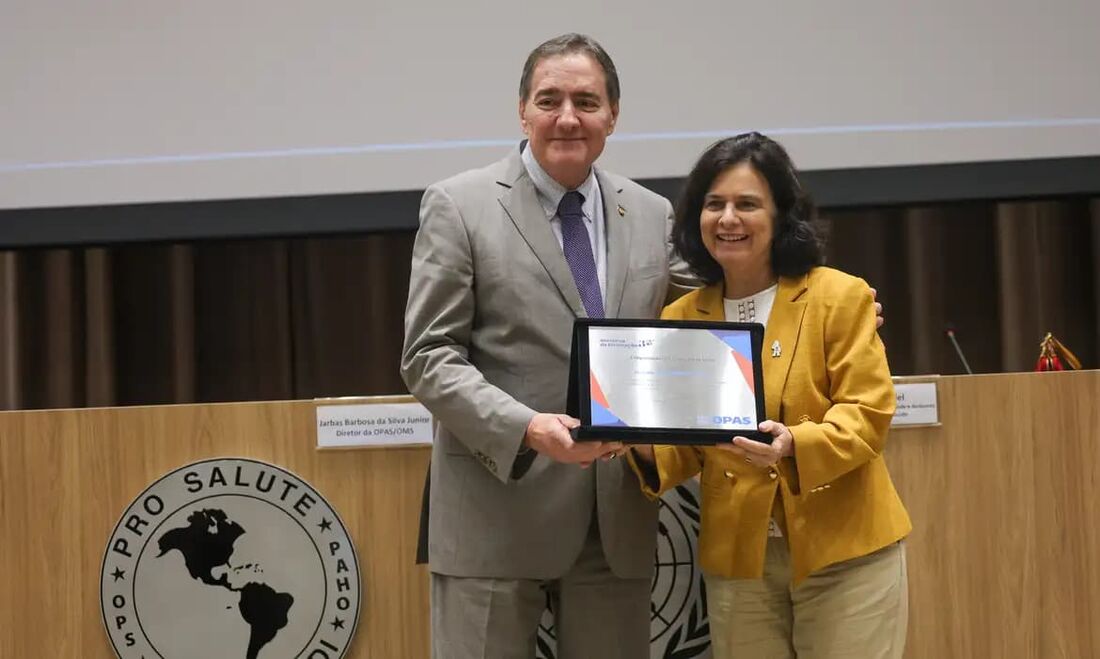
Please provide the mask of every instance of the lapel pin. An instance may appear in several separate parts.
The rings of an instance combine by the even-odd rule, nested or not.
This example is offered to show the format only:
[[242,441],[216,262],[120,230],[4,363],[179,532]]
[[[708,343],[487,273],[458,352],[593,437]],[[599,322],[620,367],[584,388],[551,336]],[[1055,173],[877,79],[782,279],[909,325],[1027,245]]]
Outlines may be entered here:
[[775,340],[771,347],[771,354],[773,358],[779,358],[781,355],[781,349],[779,341]]
[[618,213],[620,217],[624,217],[626,213],[626,210],[622,205],[618,205],[617,208]]

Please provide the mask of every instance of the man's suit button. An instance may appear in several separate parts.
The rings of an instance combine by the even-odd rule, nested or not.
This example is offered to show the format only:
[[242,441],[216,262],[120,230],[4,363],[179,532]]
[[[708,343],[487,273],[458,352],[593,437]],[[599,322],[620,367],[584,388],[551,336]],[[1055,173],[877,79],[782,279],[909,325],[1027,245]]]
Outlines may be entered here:
[[778,476],[777,472],[773,471],[775,470],[770,470],[769,473],[769,478],[773,480],[775,480]]
[[495,460],[480,451],[476,451],[475,456],[484,466],[495,472],[496,468]]

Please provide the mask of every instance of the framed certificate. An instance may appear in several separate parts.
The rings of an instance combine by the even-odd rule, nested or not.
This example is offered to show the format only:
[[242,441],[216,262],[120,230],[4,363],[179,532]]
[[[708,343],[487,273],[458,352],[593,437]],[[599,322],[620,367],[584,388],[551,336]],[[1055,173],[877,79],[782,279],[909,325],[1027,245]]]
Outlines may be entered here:
[[765,416],[764,390],[760,358],[764,329],[762,324],[695,321],[627,320],[577,319],[572,338],[568,412],[582,421],[573,434],[577,440],[616,440],[634,443],[677,444],[712,444],[729,440],[738,435],[770,444],[771,436],[756,429]]

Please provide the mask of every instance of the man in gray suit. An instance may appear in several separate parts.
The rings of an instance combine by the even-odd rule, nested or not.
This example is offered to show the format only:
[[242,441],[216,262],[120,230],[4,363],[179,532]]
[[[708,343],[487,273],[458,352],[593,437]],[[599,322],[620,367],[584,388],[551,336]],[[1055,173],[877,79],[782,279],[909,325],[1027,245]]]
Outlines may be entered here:
[[439,422],[432,454],[428,544],[431,575],[433,658],[529,659],[535,655],[536,630],[548,600],[554,612],[560,658],[636,659],[648,656],[649,594],[655,546],[656,507],[643,497],[627,462],[614,459],[618,443],[573,442],[568,431],[580,422],[564,414],[572,323],[578,317],[656,317],[665,301],[671,278],[691,282],[681,267],[670,268],[670,202],[630,181],[594,167],[619,114],[619,83],[615,67],[603,48],[589,37],[570,33],[543,43],[528,56],[520,83],[519,115],[527,141],[501,161],[434,184],[424,194],[412,262],[401,372],[409,388]]

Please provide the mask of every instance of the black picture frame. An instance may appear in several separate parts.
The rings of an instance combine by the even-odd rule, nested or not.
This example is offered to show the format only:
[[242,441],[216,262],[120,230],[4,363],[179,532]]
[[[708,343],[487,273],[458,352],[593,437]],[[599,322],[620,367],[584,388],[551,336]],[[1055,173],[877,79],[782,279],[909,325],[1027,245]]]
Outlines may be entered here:
[[570,432],[576,441],[616,441],[641,444],[708,445],[732,441],[733,436],[741,436],[764,443],[771,443],[772,435],[756,431],[737,431],[726,429],[632,427],[592,425],[591,414],[589,327],[663,328],[711,330],[740,330],[750,333],[757,420],[761,421],[766,418],[762,364],[762,353],[764,326],[758,323],[739,323],[719,321],[628,319],[602,319],[578,318],[574,323],[572,336],[566,413],[581,420],[581,426]]

